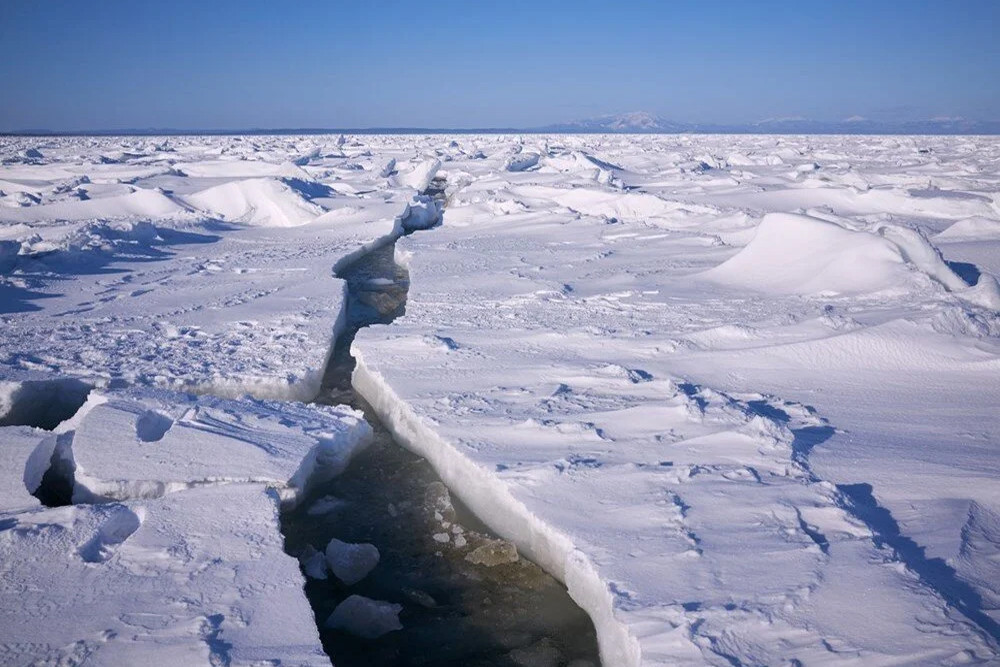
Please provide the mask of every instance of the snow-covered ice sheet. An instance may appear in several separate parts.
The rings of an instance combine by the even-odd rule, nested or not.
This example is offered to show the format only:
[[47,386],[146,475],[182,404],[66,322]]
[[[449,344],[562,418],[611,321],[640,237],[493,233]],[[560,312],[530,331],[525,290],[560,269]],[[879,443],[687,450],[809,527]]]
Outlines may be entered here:
[[[0,343],[0,358],[9,367],[46,370],[95,381],[171,387],[218,395],[310,400],[316,395],[343,301],[342,283],[332,276],[334,263],[401,232],[400,221],[417,192],[410,184],[432,179],[438,163],[431,150],[414,152],[390,140],[368,146],[354,140],[340,145],[336,137],[296,138],[176,137],[159,140],[129,138],[36,140],[7,138],[0,146],[0,308],[6,335]],[[25,142],[36,144],[41,158],[21,158]],[[380,175],[388,160],[397,160],[389,176]],[[419,175],[397,184],[397,173]]]
[[[5,584],[0,594],[0,660],[5,664],[261,664],[327,664],[296,560],[284,553],[278,515],[280,506],[294,503],[309,486],[339,473],[370,434],[371,429],[354,410],[258,400],[197,397],[144,387],[125,391],[91,392],[78,412],[49,432],[28,426],[0,426],[0,576]],[[51,475],[67,477],[76,505],[44,509],[32,494],[42,486],[59,483]]]
[[[400,240],[396,250],[412,277],[406,316],[357,336],[355,383],[402,440],[432,460],[445,481],[495,529],[568,583],[571,594],[595,619],[606,664],[957,663],[998,660],[1000,455],[997,449],[1000,355],[995,246],[978,252],[969,234],[990,236],[1000,213],[996,199],[1000,143],[994,139],[878,137],[565,137],[499,138],[483,160],[444,161],[450,202],[441,229]],[[954,225],[963,253],[952,255],[939,233]],[[525,153],[542,156],[526,166],[510,157]]]
[[[980,137],[540,136],[51,138],[0,139],[0,379],[7,423],[57,422],[95,386],[81,413],[49,435],[16,425],[1,429],[3,462],[21,460],[38,434],[33,462],[72,445],[82,487],[122,503],[40,511],[16,484],[37,478],[37,466],[3,473],[12,517],[58,514],[51,542],[33,539],[23,522],[0,533],[17,550],[38,549],[36,574],[88,541],[113,511],[145,519],[117,548],[115,522],[93,552],[110,558],[66,570],[67,581],[126,567],[150,517],[177,523],[177,541],[205,516],[184,504],[197,493],[237,494],[218,505],[246,506],[259,535],[273,522],[274,500],[262,494],[295,488],[296,454],[316,446],[315,414],[264,401],[163,396],[147,386],[262,399],[306,400],[315,394],[344,299],[331,267],[401,232],[403,216],[416,228],[436,221],[426,199],[414,198],[439,173],[448,179],[444,226],[404,238],[396,249],[412,280],[405,317],[358,334],[355,384],[404,443],[431,460],[447,484],[493,528],[562,580],[595,621],[605,664],[976,664],[998,660],[1000,518],[1000,340],[1000,206],[1000,140]],[[192,443],[232,437],[245,428],[258,434],[300,430],[265,453],[235,443],[218,462],[193,456],[191,470],[174,474]],[[199,621],[183,619],[183,646],[201,652],[253,645]],[[27,409],[25,396],[53,396],[52,385],[27,385],[27,378],[56,378],[75,397],[43,411]],[[131,645],[97,635],[69,638],[60,647]],[[242,616],[199,606],[182,619]],[[223,485],[199,486],[214,466]],[[268,507],[235,496],[252,488]],[[168,481],[176,493],[144,492]]]
[[0,537],[0,621],[0,660],[3,664],[174,665],[260,664],[327,665],[311,610],[305,598],[297,562],[283,552],[276,499],[260,484],[235,484],[194,489],[155,500],[44,509],[3,516]]
[[[237,139],[52,139],[35,150],[18,150],[19,138],[0,142],[0,403],[0,547],[4,586],[0,596],[0,662],[7,664],[327,664],[296,560],[284,554],[278,515],[313,485],[341,471],[372,430],[353,409],[305,405],[316,393],[343,311],[343,286],[333,275],[335,264],[400,234],[408,208],[427,206],[412,187],[391,181],[399,171],[420,170],[429,180],[437,166],[433,155],[406,155],[391,144],[377,157],[360,144],[329,137],[314,145],[291,139],[265,139],[267,148]],[[68,502],[76,505],[44,509],[39,501]],[[400,166],[378,176],[391,158]]]
[[342,472],[354,451],[370,436],[371,429],[358,412],[349,409],[245,399],[198,398],[144,389],[131,396],[93,392],[72,423],[73,430],[61,445],[69,448],[74,470],[74,502],[88,502],[157,496],[206,484],[253,482],[270,485],[287,504],[293,504],[309,487]]

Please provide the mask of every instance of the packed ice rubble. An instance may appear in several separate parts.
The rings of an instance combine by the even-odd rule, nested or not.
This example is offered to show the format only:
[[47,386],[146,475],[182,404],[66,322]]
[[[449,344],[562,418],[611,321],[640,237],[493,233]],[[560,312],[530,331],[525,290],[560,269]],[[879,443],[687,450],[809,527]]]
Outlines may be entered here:
[[[54,608],[39,585],[29,602],[6,602],[17,628],[35,627],[36,649],[3,639],[11,655],[131,657],[141,635],[166,656],[241,663],[278,655],[311,662],[318,643],[294,562],[281,553],[274,515],[280,499],[293,503],[313,467],[308,452],[347,451],[362,439],[356,417],[266,401],[314,396],[344,298],[330,267],[410,229],[438,224],[435,202],[418,195],[439,172],[447,177],[448,212],[443,227],[399,240],[396,258],[408,266],[412,283],[405,316],[357,336],[355,383],[402,442],[430,460],[451,489],[496,531],[559,578],[596,623],[605,664],[988,663],[998,658],[1000,462],[998,453],[1000,216],[996,194],[1000,141],[978,137],[460,136],[76,138],[0,138],[0,373],[9,418],[0,430],[5,465],[0,549],[35,554],[29,567],[2,560],[22,583],[44,580],[47,562],[67,563]],[[101,576],[113,587],[135,587],[138,601],[111,599],[101,608],[122,613],[71,636],[66,624],[36,621],[73,616]],[[188,572],[209,596],[168,600],[149,573]],[[367,617],[366,631],[393,627],[396,611],[355,599],[336,624]],[[45,510],[34,496],[68,477],[77,498],[112,502]],[[31,411],[18,396],[59,394],[51,386],[73,388],[73,398]],[[243,620],[285,614],[257,644]],[[229,453],[217,460],[189,456],[192,437]],[[48,434],[31,427],[43,412],[56,422],[78,408],[79,416]],[[148,599],[170,608],[138,621],[134,605]],[[262,607],[260,591],[279,591],[286,603]],[[39,378],[79,383],[25,388]]]

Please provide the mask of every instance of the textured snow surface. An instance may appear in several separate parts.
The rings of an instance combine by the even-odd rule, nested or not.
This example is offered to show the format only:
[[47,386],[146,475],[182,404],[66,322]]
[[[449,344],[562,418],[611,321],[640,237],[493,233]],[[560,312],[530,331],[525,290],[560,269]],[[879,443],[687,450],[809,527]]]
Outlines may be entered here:
[[342,471],[353,452],[371,432],[359,413],[349,409],[245,399],[240,400],[179,396],[170,392],[140,390],[135,397],[93,393],[74,424],[75,430],[65,441],[71,448],[75,470],[74,503],[161,496],[172,491],[213,483],[257,482],[275,487],[283,500],[293,503],[320,474],[335,475]]
[[193,489],[157,500],[63,507],[3,516],[5,528],[0,534],[0,571],[5,585],[0,590],[0,661],[4,664],[172,665],[263,664],[279,658],[282,664],[328,664],[303,590],[297,562],[283,553],[275,499],[260,485],[241,484]]
[[[99,664],[309,662],[323,657],[296,563],[282,553],[275,512],[320,474],[333,474],[365,436],[356,414],[284,403],[313,397],[339,323],[344,291],[332,268],[404,231],[437,222],[432,203],[418,195],[436,175],[447,178],[445,224],[399,240],[396,259],[410,270],[406,315],[358,334],[354,382],[403,443],[429,459],[447,484],[493,529],[567,584],[572,596],[595,620],[605,665],[862,664],[989,664],[1000,660],[1000,339],[1000,202],[1000,140],[970,137],[597,136],[467,136],[228,137],[0,139],[0,544],[4,572],[2,662],[97,660]],[[363,598],[328,621],[362,635],[392,630],[400,610]],[[44,510],[34,497],[48,463],[73,474],[75,500],[108,502]],[[327,576],[329,551],[312,555],[312,574]]]
[[[284,664],[327,664],[295,559],[284,554],[278,516],[281,503],[293,503],[307,486],[339,473],[370,434],[370,427],[351,409],[199,397],[139,388],[121,392],[92,392],[76,415],[58,425],[54,433],[27,426],[0,426],[0,568],[5,585],[0,593],[0,659],[3,663],[100,664],[250,664],[278,659]],[[51,482],[44,474],[50,464],[70,481],[75,505],[46,509],[28,492]]]
[[575,598],[596,619],[605,664],[942,664],[997,661],[1000,502],[998,313],[975,291],[989,289],[998,265],[995,245],[933,246],[934,234],[962,220],[1000,219],[994,198],[1000,143],[948,138],[523,138],[523,152],[544,154],[537,167],[511,173],[509,159],[445,162],[450,201],[442,228],[397,243],[412,278],[405,318],[360,332],[353,349],[361,361],[354,381],[401,439],[433,461],[445,481],[503,536],[564,580]]

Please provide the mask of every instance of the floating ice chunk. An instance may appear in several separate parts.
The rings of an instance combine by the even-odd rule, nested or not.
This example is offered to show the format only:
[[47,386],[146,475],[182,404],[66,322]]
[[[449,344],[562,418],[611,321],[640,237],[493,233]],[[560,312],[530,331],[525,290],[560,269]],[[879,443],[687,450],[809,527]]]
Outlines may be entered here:
[[156,497],[207,482],[260,482],[274,487],[285,503],[296,504],[306,488],[341,471],[356,449],[363,445],[371,430],[358,414],[337,409],[276,402],[195,397],[163,390],[138,389],[120,392],[92,392],[86,403],[90,407],[69,421],[76,430],[71,436],[72,457],[75,464],[73,499],[77,502]]
[[36,492],[47,469],[55,446],[55,436],[24,426],[0,427],[0,513],[37,507],[41,504],[31,494]]
[[331,572],[341,581],[348,586],[354,585],[366,577],[377,565],[380,557],[378,549],[373,544],[352,544],[333,538],[327,546],[325,552],[326,560]]
[[969,288],[963,292],[958,294],[966,300],[977,305],[996,311],[1000,311],[1000,284],[998,284],[997,278],[990,274],[982,273],[978,281],[975,286]]
[[330,513],[344,506],[347,503],[343,500],[334,496],[324,496],[311,504],[305,512],[311,516],[317,516]]
[[328,569],[325,554],[317,550],[311,545],[307,545],[303,551],[299,556],[299,561],[306,575],[313,579],[326,580],[328,577]]
[[326,627],[345,631],[354,635],[369,639],[373,639],[403,627],[398,617],[403,605],[374,600],[358,595],[352,595],[338,605],[325,623]]
[[466,560],[474,564],[482,565],[489,567],[518,561],[519,557],[515,545],[511,542],[501,539],[492,540],[476,548],[466,556]]
[[277,506],[263,485],[228,485],[193,489],[157,500],[31,510],[11,517],[18,529],[0,531],[0,563],[15,565],[5,568],[0,607],[17,612],[6,614],[0,632],[4,664],[79,664],[70,653],[84,650],[89,663],[111,665],[265,664],[328,665],[295,561],[283,553]]

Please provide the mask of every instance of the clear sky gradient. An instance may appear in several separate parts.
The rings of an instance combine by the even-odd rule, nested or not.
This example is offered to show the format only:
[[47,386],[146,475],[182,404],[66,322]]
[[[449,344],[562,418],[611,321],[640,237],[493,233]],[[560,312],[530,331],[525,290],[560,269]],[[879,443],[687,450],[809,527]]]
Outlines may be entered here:
[[74,130],[144,128],[212,129],[319,127],[528,127],[640,109],[682,122],[747,123],[777,116],[837,121],[857,114],[874,120],[914,120],[953,115],[978,120],[1000,120],[1000,0],[736,1],[464,1],[176,0],[102,0],[95,2],[51,0],[0,0],[0,129]]

